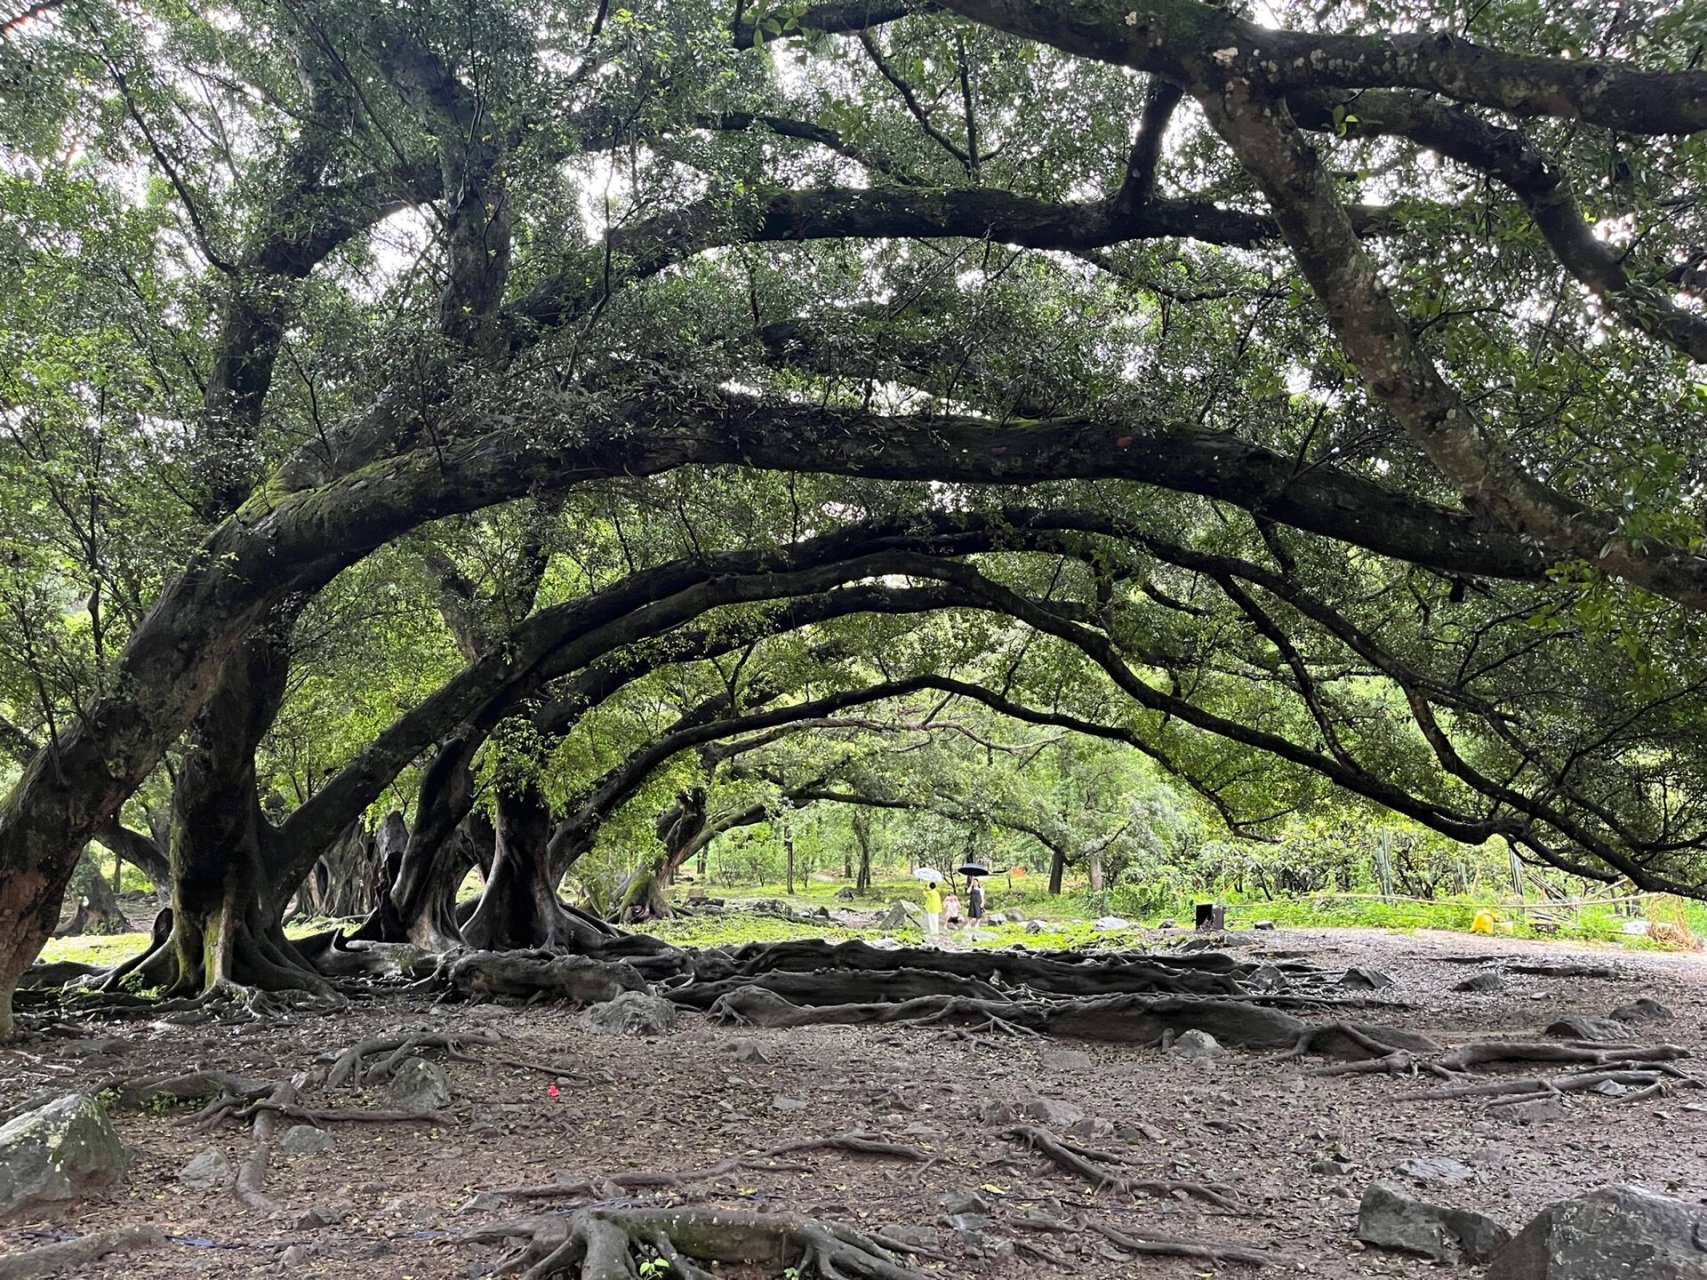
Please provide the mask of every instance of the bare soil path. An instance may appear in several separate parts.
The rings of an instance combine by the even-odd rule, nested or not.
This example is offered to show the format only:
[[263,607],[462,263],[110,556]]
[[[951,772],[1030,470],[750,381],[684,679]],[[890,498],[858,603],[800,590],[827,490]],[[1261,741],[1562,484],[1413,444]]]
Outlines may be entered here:
[[[250,1124],[233,1122],[200,1134],[185,1122],[195,1109],[114,1112],[137,1163],[119,1195],[0,1229],[0,1254],[112,1226],[153,1224],[169,1239],[76,1272],[89,1277],[458,1277],[483,1274],[507,1252],[504,1243],[462,1238],[493,1220],[586,1205],[693,1205],[841,1220],[869,1232],[914,1229],[937,1257],[914,1258],[930,1276],[1141,1276],[1151,1280],[1258,1273],[1242,1263],[1128,1255],[1097,1230],[1235,1244],[1286,1255],[1296,1266],[1268,1272],[1310,1277],[1479,1275],[1479,1271],[1363,1249],[1348,1231],[1365,1184],[1389,1178],[1427,1200],[1484,1211],[1515,1229],[1546,1203],[1606,1182],[1630,1182],[1692,1200],[1707,1199],[1707,1092],[1685,1089],[1631,1104],[1589,1093],[1567,1097],[1563,1118],[1527,1125],[1491,1117],[1482,1098],[1400,1102],[1432,1082],[1380,1074],[1316,1075],[1320,1061],[1233,1050],[1205,1063],[1152,1049],[976,1034],[933,1026],[731,1029],[686,1012],[674,1033],[646,1039],[594,1034],[567,1007],[446,1004],[386,995],[334,1016],[287,1015],[237,1026],[118,1021],[0,1052],[0,1101],[52,1088],[85,1089],[113,1076],[205,1069],[281,1082],[362,1038],[414,1030],[500,1036],[444,1063],[456,1094],[435,1123],[324,1122],[333,1145],[320,1155],[271,1155],[264,1191],[279,1207],[255,1207],[227,1189],[189,1190],[177,1176],[193,1155],[216,1146],[238,1166],[253,1148]],[[1238,953],[1382,970],[1396,985],[1379,993],[1414,1007],[1384,1020],[1456,1045],[1477,1037],[1534,1033],[1563,1014],[1604,1015],[1642,996],[1668,1007],[1673,1019],[1641,1026],[1642,1040],[1707,1049],[1707,958],[1447,935],[1328,930],[1263,933]],[[1085,1117],[1051,1130],[1076,1145],[1119,1157],[1129,1178],[1223,1187],[1235,1211],[1183,1193],[1159,1197],[1095,1189],[1006,1136],[1036,1098],[1070,1105]],[[623,1185],[620,1173],[695,1171],[801,1138],[860,1133],[918,1151],[925,1161],[840,1149],[800,1150],[671,1187]],[[1616,966],[1617,978],[1506,971],[1502,990],[1464,993],[1452,988],[1498,959]],[[590,1184],[573,1195],[499,1200],[494,1189],[557,1182]],[[312,1106],[385,1107],[384,1089],[355,1087]],[[949,1210],[975,1214],[970,1232],[946,1224]],[[782,1269],[724,1268],[724,1276],[777,1275]],[[1427,1156],[1456,1164],[1406,1165]]]

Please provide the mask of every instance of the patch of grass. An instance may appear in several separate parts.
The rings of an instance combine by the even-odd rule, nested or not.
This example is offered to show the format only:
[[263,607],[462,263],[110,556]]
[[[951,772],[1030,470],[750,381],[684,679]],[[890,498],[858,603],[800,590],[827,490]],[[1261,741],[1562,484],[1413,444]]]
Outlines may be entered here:
[[48,940],[39,958],[43,962],[74,962],[103,968],[112,966],[145,952],[151,937],[146,931],[108,935],[84,935]]
[[853,938],[878,936],[880,931],[818,926],[771,916],[740,913],[680,917],[634,926],[635,931],[647,933],[677,945],[696,947],[737,946],[752,942],[776,942],[809,939],[819,939],[835,942]]

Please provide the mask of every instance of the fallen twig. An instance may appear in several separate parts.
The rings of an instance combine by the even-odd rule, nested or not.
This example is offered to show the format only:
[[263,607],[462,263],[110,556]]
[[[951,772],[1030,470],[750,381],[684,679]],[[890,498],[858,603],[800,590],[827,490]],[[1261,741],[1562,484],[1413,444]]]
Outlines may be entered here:
[[1211,1262],[1236,1262],[1255,1266],[1274,1265],[1291,1265],[1299,1261],[1289,1256],[1234,1243],[1188,1241],[1175,1237],[1146,1234],[1140,1239],[1115,1228],[1090,1222],[1089,1227],[1111,1241],[1118,1247],[1138,1254],[1182,1257]]
[[1140,1192],[1158,1196],[1184,1194],[1233,1212],[1241,1212],[1241,1207],[1220,1188],[1198,1182],[1129,1178],[1089,1158],[1063,1143],[1046,1130],[1034,1125],[1020,1125],[1004,1131],[1002,1136],[1022,1142],[1044,1155],[1059,1167],[1084,1179],[1094,1186],[1109,1187],[1128,1193]]

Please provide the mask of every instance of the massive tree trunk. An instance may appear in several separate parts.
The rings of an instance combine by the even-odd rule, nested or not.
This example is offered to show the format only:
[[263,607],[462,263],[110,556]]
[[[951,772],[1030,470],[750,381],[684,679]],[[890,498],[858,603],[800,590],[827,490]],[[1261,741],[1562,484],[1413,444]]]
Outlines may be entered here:
[[455,893],[468,865],[454,836],[472,808],[475,782],[470,763],[473,752],[465,735],[447,739],[422,775],[415,826],[393,868],[388,858],[387,879],[390,888],[354,937],[375,941],[410,942],[432,951],[446,950],[462,940],[455,916]]
[[274,834],[259,803],[254,752],[282,703],[289,671],[289,640],[295,612],[286,612],[255,635],[226,663],[212,697],[196,718],[175,792],[170,857],[172,873],[172,930],[162,946],[133,970],[143,985],[165,987],[169,993],[192,995],[241,989],[330,991],[328,986],[282,934],[282,903],[273,894],[268,872]]
[[539,947],[593,948],[607,934],[565,909],[556,896],[556,882],[550,875],[547,847],[554,826],[549,807],[536,785],[529,783],[497,795],[496,844],[491,872],[479,904],[462,929],[465,942],[484,951]]

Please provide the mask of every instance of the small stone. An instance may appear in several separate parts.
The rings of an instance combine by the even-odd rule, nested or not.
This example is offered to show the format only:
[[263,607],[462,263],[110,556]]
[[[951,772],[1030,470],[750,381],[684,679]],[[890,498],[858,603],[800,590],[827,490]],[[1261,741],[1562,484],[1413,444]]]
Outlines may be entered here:
[[1085,1118],[1083,1110],[1072,1104],[1054,1099],[1034,1098],[1023,1104],[1023,1115],[1042,1124],[1060,1127],[1071,1125]]
[[1103,931],[1113,931],[1129,929],[1133,927],[1132,923],[1124,918],[1110,915],[1098,918],[1094,922],[1094,927]]
[[925,1248],[931,1248],[937,1244],[940,1232],[935,1228],[925,1226],[894,1224],[879,1227],[877,1236],[902,1244]]
[[630,990],[622,992],[613,999],[593,1004],[580,1015],[578,1023],[585,1028],[602,1034],[640,1036],[664,1034],[675,1029],[677,1018],[675,1006],[665,999],[647,992]]
[[1627,1023],[1650,1021],[1671,1021],[1674,1017],[1673,1011],[1648,997],[1641,997],[1630,1003],[1613,1010],[1609,1016],[1614,1020]]
[[1465,979],[1454,985],[1453,990],[1459,992],[1495,992],[1504,990],[1507,984],[1503,974],[1497,970],[1487,970]]
[[975,1114],[980,1123],[986,1126],[1008,1125],[1018,1118],[1018,1111],[1012,1102],[992,1100],[980,1104],[975,1110]]
[[1177,922],[1172,918],[1165,918],[1159,922],[1157,928],[1161,930],[1172,930],[1177,928]]
[[1046,1050],[1040,1057],[1040,1065],[1047,1070],[1063,1072],[1083,1072],[1091,1069],[1092,1063],[1089,1055],[1083,1051],[1066,1049]]
[[184,1165],[177,1175],[178,1181],[191,1190],[204,1191],[219,1190],[229,1185],[233,1177],[233,1168],[229,1160],[218,1147],[210,1147],[200,1152]]
[[991,1210],[989,1203],[978,1191],[967,1188],[960,1188],[944,1193],[938,1197],[937,1203],[946,1215],[954,1215],[970,1213],[988,1214]]
[[331,1135],[311,1125],[301,1124],[290,1127],[277,1142],[277,1149],[282,1155],[299,1156],[320,1154],[330,1151],[336,1143]]
[[944,1216],[943,1223],[953,1231],[964,1236],[975,1237],[989,1230],[993,1220],[987,1215],[976,1213],[962,1213]]
[[1045,931],[1047,927],[1043,921],[1039,920],[1031,920],[1026,923],[1025,930],[1028,934],[1039,934]]
[[294,1218],[291,1224],[292,1228],[299,1231],[316,1230],[343,1222],[344,1215],[339,1209],[316,1205],[304,1210]]
[[1259,920],[1254,923],[1253,928],[1260,931],[1272,931],[1276,929],[1276,925],[1274,920]]
[[1553,1094],[1544,1096],[1492,1103],[1487,1107],[1486,1114],[1493,1118],[1513,1122],[1527,1124],[1539,1123],[1560,1118],[1565,1114],[1565,1104],[1562,1095]]
[[1181,1033],[1165,1050],[1170,1056],[1205,1061],[1211,1060],[1223,1052],[1222,1048],[1211,1034],[1195,1028]]
[[774,1110],[789,1112],[797,1112],[806,1110],[810,1106],[807,1101],[779,1095],[774,1095],[771,1100],[771,1105]]
[[1005,914],[1007,923],[1027,923],[1029,919],[1025,914],[1018,910],[1010,909]]
[[1444,1157],[1409,1157],[1397,1162],[1394,1166],[1395,1171],[1419,1183],[1452,1185],[1473,1180],[1476,1176],[1474,1169],[1455,1159]]
[[1330,1158],[1314,1161],[1309,1167],[1309,1171],[1313,1174],[1330,1177],[1342,1177],[1349,1173],[1353,1167],[1352,1163],[1341,1159]]
[[291,1269],[305,1265],[309,1260],[311,1255],[307,1248],[299,1244],[293,1244],[285,1249],[281,1254],[278,1260],[278,1266],[281,1270],[286,1269]]
[[1582,1015],[1568,1015],[1547,1026],[1542,1034],[1565,1039],[1618,1043],[1630,1041],[1633,1037],[1632,1029],[1623,1021]]
[[1606,1080],[1593,1087],[1591,1091],[1602,1096],[1619,1097],[1627,1093],[1629,1089],[1624,1085],[1614,1080]]
[[103,1107],[93,1099],[74,1092],[13,1118],[0,1128],[0,1217],[53,1202],[80,1199],[121,1181],[129,1159]]
[[720,1051],[730,1053],[740,1062],[757,1062],[764,1063],[770,1060],[759,1042],[750,1038],[737,1038],[723,1042],[718,1047]]
[[452,1092],[449,1079],[443,1068],[425,1058],[413,1057],[404,1061],[394,1074],[387,1087],[388,1098],[393,1107],[408,1114],[421,1115],[439,1111],[451,1100]]
[[1352,989],[1367,990],[1385,989],[1394,986],[1394,980],[1382,971],[1366,967],[1352,967],[1347,970],[1340,980],[1338,985]]

